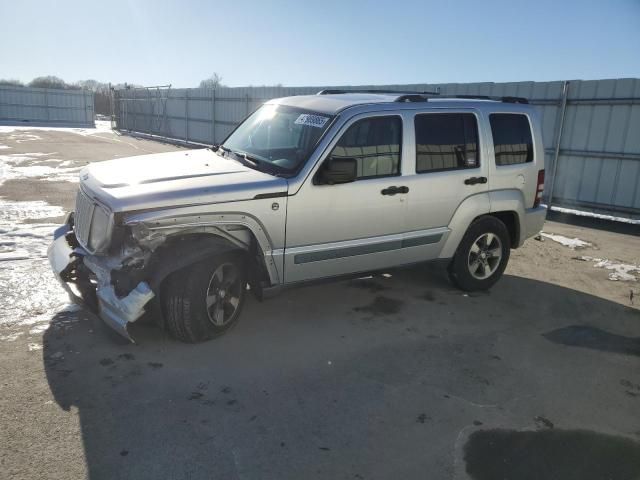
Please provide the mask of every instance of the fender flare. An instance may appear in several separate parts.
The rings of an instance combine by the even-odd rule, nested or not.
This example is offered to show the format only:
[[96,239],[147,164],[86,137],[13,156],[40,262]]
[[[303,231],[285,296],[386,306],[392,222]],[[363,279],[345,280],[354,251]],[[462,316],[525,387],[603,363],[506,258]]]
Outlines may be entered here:
[[499,191],[483,192],[466,198],[460,205],[454,214],[449,224],[450,233],[440,253],[439,257],[444,259],[453,257],[460,243],[470,224],[479,216],[502,212],[514,212],[516,216],[518,237],[518,244],[513,247],[521,246],[524,241],[523,228],[522,222],[524,217],[524,199],[521,191],[514,189],[508,189]]
[[483,192],[468,197],[459,205],[449,223],[448,227],[450,232],[440,253],[439,258],[444,259],[452,258],[468,228],[475,218],[481,215],[489,213],[491,206],[489,192]]
[[517,241],[513,248],[517,248],[523,245],[526,238],[526,229],[523,223],[526,213],[524,208],[525,202],[523,193],[518,189],[507,189],[490,192],[490,196],[491,208],[490,213],[507,212],[511,212],[515,213],[516,221]]
[[220,238],[232,245],[234,244],[214,233],[226,228],[246,228],[255,238],[256,246],[262,253],[271,285],[281,284],[281,274],[278,268],[282,259],[281,250],[274,250],[272,241],[262,223],[252,215],[237,212],[208,214],[202,212],[200,208],[193,206],[161,211],[145,212],[134,215],[126,219],[125,224],[133,229],[137,228],[144,230],[143,235],[150,237],[179,235],[181,231],[197,232]]

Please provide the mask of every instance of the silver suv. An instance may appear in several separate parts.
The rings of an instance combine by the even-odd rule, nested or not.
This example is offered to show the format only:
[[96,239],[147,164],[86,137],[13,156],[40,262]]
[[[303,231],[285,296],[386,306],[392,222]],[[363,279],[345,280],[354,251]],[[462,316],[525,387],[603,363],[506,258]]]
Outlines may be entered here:
[[237,322],[248,290],[260,298],[281,287],[319,279],[369,272],[436,259],[447,259],[452,283],[467,291],[488,289],[503,275],[511,250],[541,230],[547,210],[540,203],[544,180],[544,152],[538,116],[524,98],[443,98],[424,93],[332,90],[313,95],[282,98],[267,102],[235,129],[222,144],[206,149],[150,155],[91,164],[82,171],[75,211],[55,233],[49,252],[51,267],[73,299],[95,310],[108,324],[130,339],[127,327],[147,311],[180,340],[196,343],[224,333]]

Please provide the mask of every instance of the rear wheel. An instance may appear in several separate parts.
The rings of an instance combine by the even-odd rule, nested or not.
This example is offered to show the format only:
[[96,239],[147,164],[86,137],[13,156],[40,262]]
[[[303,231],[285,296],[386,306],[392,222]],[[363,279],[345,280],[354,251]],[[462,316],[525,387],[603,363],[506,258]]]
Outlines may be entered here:
[[226,254],[186,268],[171,275],[167,280],[163,293],[163,308],[167,327],[172,335],[179,340],[190,343],[201,342],[223,334],[236,324],[245,300],[246,282],[246,272],[243,257],[237,254]]
[[463,238],[449,267],[449,274],[452,281],[456,286],[466,291],[486,290],[492,286],[500,279],[507,265],[510,253],[510,239],[508,231],[503,222],[493,216],[486,216],[475,220],[469,227]]

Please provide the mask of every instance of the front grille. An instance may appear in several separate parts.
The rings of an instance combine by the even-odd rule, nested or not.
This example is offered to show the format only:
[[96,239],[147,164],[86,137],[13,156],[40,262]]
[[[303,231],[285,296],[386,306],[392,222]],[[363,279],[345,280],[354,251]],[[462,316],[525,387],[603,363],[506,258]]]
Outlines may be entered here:
[[96,204],[79,189],[76,198],[76,205],[74,219],[74,228],[77,239],[84,248],[88,248],[91,225]]

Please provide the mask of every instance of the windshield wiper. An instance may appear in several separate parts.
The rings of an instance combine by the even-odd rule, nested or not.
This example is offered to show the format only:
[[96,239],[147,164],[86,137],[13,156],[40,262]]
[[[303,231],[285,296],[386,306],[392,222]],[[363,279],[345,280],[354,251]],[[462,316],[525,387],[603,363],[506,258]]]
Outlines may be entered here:
[[254,157],[250,157],[248,154],[244,153],[239,155],[245,160],[245,162],[252,164],[255,167],[259,167],[260,165],[260,160]]
[[277,169],[272,166],[269,162],[248,154],[246,152],[234,151],[226,149],[239,158],[243,164],[262,172],[270,174],[276,176],[280,176]]
[[225,147],[220,144],[214,144],[213,146],[212,144],[211,150],[219,154],[222,153],[222,156],[225,156],[223,155],[232,151],[226,147]]

